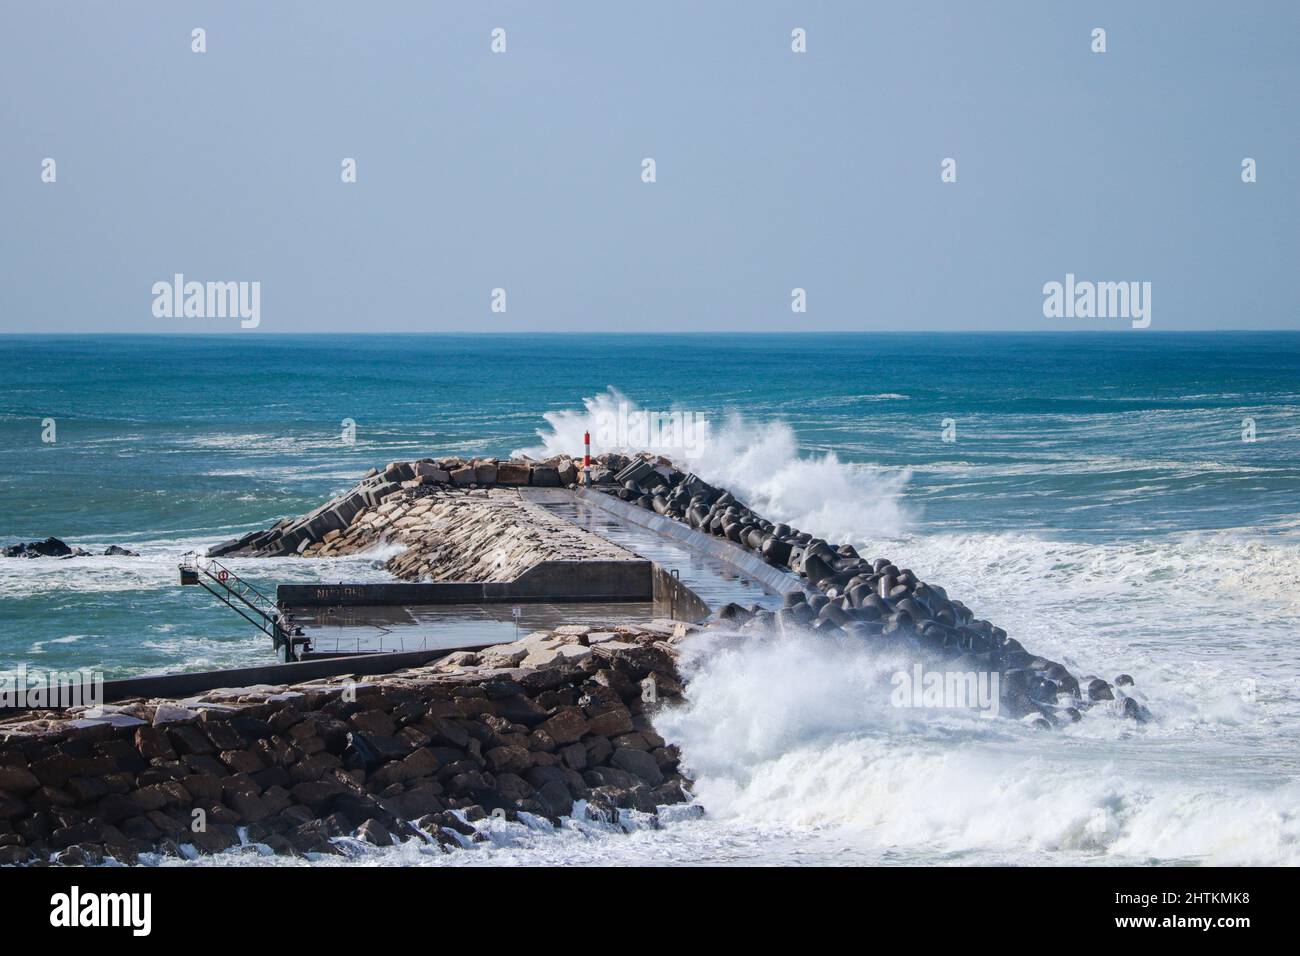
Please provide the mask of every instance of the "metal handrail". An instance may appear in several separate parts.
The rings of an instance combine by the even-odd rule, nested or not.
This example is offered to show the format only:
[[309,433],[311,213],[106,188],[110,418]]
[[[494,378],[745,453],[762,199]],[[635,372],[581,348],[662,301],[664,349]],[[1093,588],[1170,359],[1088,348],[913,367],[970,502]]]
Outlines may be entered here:
[[[304,637],[302,628],[294,622],[293,617],[254,586],[212,558],[202,558],[195,552],[188,552],[182,557],[181,570],[193,572],[194,581],[245,619],[272,638],[277,650],[284,646],[291,656],[300,644],[309,649],[310,642]],[[231,599],[238,601],[261,619],[257,621]],[[200,575],[215,583],[215,587],[200,579]]]

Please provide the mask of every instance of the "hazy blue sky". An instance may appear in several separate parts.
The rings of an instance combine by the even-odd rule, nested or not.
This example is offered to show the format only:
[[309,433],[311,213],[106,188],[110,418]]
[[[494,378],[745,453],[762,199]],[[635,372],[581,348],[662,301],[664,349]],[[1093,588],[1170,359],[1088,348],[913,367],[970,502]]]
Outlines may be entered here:
[[[1300,328],[1296,291],[1300,242],[1300,2],[1276,2],[676,2],[63,2],[4,0],[0,36],[0,331],[237,331],[235,319],[155,319],[150,286],[181,271],[188,279],[261,281],[261,332],[345,331],[931,329],[1128,329],[1128,321],[1044,319],[1042,285],[1073,271],[1081,279],[1151,281],[1153,328]],[[807,289],[808,314],[790,312],[791,288]],[[340,182],[342,158],[357,158],[359,182]],[[807,54],[790,52],[791,28],[807,29]],[[1242,157],[1257,159],[1259,182],[1241,183]],[[507,289],[508,312],[489,311],[491,288]],[[958,182],[941,184],[938,163],[957,159]],[[206,28],[208,52],[191,53],[191,28]],[[1092,28],[1106,28],[1108,53],[1090,52]],[[507,30],[507,53],[489,51],[492,28]],[[658,182],[640,182],[642,158],[656,159]],[[57,183],[40,182],[43,158],[57,160]]]

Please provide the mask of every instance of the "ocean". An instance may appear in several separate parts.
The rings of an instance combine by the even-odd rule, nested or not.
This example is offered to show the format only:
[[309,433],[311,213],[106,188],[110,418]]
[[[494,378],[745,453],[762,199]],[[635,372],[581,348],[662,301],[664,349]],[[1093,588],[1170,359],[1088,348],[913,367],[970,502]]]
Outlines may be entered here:
[[[702,414],[710,423],[708,444],[689,450],[689,465],[767,515],[912,567],[1037,652],[1065,662],[1075,673],[1130,674],[1156,720],[1144,726],[1099,717],[1048,735],[1005,720],[907,721],[867,693],[875,665],[861,649],[813,641],[701,642],[691,650],[692,705],[662,719],[664,734],[680,742],[705,814],[677,810],[626,835],[575,821],[562,830],[489,820],[490,839],[461,854],[351,846],[352,863],[1258,863],[1300,863],[1300,333],[1132,333],[1126,334],[967,334],[332,336],[0,336],[0,544],[53,536],[97,552],[114,543],[142,552],[140,558],[0,559],[0,668],[99,669],[109,676],[230,666],[268,660],[267,639],[176,579],[180,555],[310,508],[391,459],[457,454],[580,453],[582,431],[625,408]],[[387,578],[376,555],[331,561],[242,561],[254,583]]]

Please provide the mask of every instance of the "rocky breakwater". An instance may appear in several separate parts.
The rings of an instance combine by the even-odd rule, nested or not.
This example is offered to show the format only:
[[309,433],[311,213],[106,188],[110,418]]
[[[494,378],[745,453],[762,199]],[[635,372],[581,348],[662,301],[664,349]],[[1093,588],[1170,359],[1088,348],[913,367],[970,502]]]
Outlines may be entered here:
[[295,855],[349,853],[357,840],[380,845],[409,840],[448,852],[482,840],[486,818],[531,815],[553,821],[570,814],[616,826],[629,812],[655,814],[657,807],[685,801],[688,782],[678,771],[679,754],[654,731],[652,716],[682,700],[676,646],[689,628],[668,621],[603,629],[569,625],[475,653],[456,652],[425,666],[373,677],[339,678],[290,686],[219,689],[185,700],[133,700],[93,710],[30,712],[0,721],[0,864],[93,863],[109,857],[127,863],[151,853],[191,856],[242,847],[251,852]]
[[543,560],[635,560],[636,556],[526,501],[515,490],[520,486],[556,487],[573,484],[578,474],[571,459],[551,462],[430,460],[391,463],[383,472],[374,469],[356,486],[307,515],[285,521],[208,550],[210,555],[333,557],[361,553],[381,543],[400,544],[404,549],[386,562],[389,571],[406,580],[510,581]]
[[729,605],[718,613],[742,628],[809,628],[825,634],[849,637],[932,664],[941,673],[999,675],[1000,710],[1043,729],[1078,720],[1095,707],[1142,723],[1151,717],[1146,707],[1133,696],[1133,678],[1121,673],[1112,682],[1093,675],[1075,676],[1061,663],[1031,653],[1003,629],[977,617],[961,600],[950,598],[943,587],[920,580],[914,572],[884,557],[866,559],[850,544],[835,545],[785,524],[764,519],[727,491],[680,470],[663,458],[638,457],[625,463],[610,485],[596,487],[625,501],[735,543],[771,565],[791,571],[802,579],[803,589],[786,595],[785,606],[777,611]]
[[[1132,677],[1122,673],[1110,681],[1091,674],[1076,676],[1063,664],[1035,654],[936,585],[885,557],[865,558],[850,544],[837,545],[758,514],[731,494],[657,456],[610,454],[596,458],[591,474],[593,489],[732,542],[773,566],[799,576],[803,588],[786,596],[786,606],[778,611],[730,606],[721,610],[721,618],[742,627],[810,628],[820,633],[851,637],[937,665],[942,672],[999,675],[1000,709],[1044,729],[1077,720],[1090,709],[1101,709],[1140,722],[1151,716],[1134,694]],[[506,580],[569,540],[575,549],[569,556],[607,556],[588,549],[614,546],[502,491],[526,485],[577,487],[581,471],[572,459],[498,461],[455,459],[392,462],[383,471],[373,470],[354,488],[310,513],[212,549],[211,555],[352,554],[382,540],[398,540],[409,547],[388,563],[391,571],[406,578],[454,579],[486,574],[483,580]]]

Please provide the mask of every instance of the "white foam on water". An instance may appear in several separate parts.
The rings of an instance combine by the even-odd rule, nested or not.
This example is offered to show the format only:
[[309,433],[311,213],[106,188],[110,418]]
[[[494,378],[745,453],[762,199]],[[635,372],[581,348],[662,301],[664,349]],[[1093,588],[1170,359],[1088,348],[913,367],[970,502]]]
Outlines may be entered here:
[[[1293,780],[1259,781],[1251,754],[1234,746],[1205,751],[1206,738],[1195,740],[1205,764],[1200,770],[1185,768],[1187,749],[1111,715],[1094,711],[1071,734],[1045,733],[1006,719],[986,720],[968,712],[952,711],[935,720],[931,712],[892,709],[877,680],[892,663],[874,659],[866,644],[810,636],[779,636],[732,641],[706,634],[683,664],[690,678],[690,703],[657,719],[657,729],[680,745],[700,802],[723,821],[807,828],[843,827],[845,839],[860,847],[931,855],[976,852],[1010,860],[1021,854],[1056,854],[1062,862],[1126,861],[1300,864],[1300,785]],[[1151,701],[1158,713],[1164,698]]]
[[[869,692],[879,681],[881,663],[811,637],[711,648],[692,657],[689,706],[659,718],[661,733],[679,743],[710,818],[696,826],[729,834],[765,832],[773,856],[787,854],[792,842],[813,852],[828,832],[858,860],[1116,862],[1300,863],[1300,654],[1292,638],[1300,621],[1300,549],[1291,538],[1231,532],[1095,544],[1014,533],[909,535],[903,473],[884,475],[847,466],[832,455],[802,459],[790,428],[732,417],[684,465],[736,493],[761,513],[832,540],[850,540],[871,556],[887,556],[947,590],[1037,652],[1063,661],[1078,673],[1131,674],[1157,721],[1142,727],[1095,710],[1081,723],[1047,735],[1008,721],[951,715],[918,723],[888,712]],[[584,410],[550,413],[540,454],[571,453],[583,430],[625,398],[613,390],[584,402]]]

